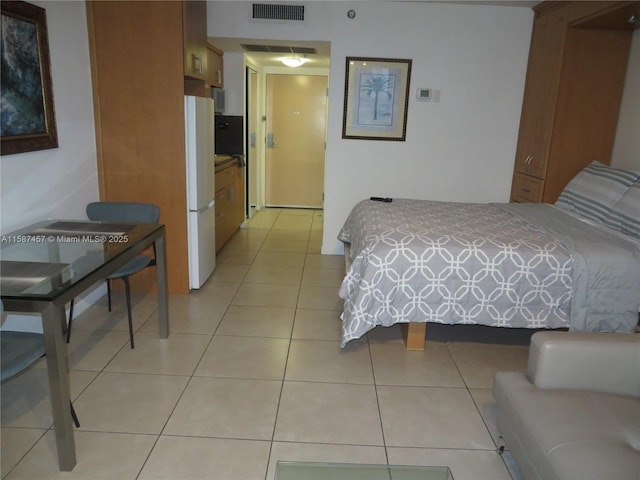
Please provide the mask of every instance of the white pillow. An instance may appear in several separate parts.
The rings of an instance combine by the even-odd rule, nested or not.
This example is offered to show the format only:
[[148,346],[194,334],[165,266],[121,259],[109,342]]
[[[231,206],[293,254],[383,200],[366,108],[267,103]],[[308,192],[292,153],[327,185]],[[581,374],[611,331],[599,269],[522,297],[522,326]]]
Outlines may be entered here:
[[600,162],[594,161],[578,173],[569,183],[562,192],[556,202],[558,207],[574,212],[593,221],[604,223],[611,209],[621,198],[633,183],[640,179],[640,173],[635,171],[612,168]]

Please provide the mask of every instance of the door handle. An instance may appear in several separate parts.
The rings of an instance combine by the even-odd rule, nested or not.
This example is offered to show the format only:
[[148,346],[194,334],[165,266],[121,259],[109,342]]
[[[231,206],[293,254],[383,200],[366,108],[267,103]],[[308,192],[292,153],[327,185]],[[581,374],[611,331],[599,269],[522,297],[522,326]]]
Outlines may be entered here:
[[275,142],[273,133],[269,132],[266,138],[267,148],[276,148],[277,146],[277,142]]

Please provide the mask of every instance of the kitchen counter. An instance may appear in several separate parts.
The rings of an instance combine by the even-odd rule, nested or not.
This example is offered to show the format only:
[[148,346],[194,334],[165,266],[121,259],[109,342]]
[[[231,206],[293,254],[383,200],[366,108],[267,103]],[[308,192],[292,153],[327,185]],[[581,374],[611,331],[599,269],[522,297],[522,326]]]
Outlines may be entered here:
[[229,166],[235,162],[238,162],[238,158],[236,156],[228,155],[214,155],[214,163],[216,172],[221,170]]

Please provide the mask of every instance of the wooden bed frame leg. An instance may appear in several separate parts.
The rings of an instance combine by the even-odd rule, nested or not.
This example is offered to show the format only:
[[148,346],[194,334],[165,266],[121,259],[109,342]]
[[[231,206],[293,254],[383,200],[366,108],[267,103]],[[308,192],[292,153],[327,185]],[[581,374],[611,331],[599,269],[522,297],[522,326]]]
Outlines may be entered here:
[[426,322],[422,322],[418,323],[402,323],[401,326],[407,351],[424,351],[426,330]]

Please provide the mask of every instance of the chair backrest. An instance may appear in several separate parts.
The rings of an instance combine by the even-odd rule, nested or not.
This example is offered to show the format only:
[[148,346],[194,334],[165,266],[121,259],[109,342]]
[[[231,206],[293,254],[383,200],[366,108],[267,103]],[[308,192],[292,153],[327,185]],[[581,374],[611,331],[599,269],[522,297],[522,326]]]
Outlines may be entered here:
[[0,381],[2,382],[16,375],[29,367],[45,354],[43,335],[38,333],[6,331],[0,331],[0,346],[1,352],[0,367]]
[[91,220],[100,221],[104,221],[146,223],[157,223],[160,215],[160,210],[157,205],[144,203],[130,202],[92,202],[87,205],[86,210],[87,217]]
[[[0,383],[16,375],[30,366],[45,354],[43,334],[38,333],[6,331],[0,331]],[[4,312],[4,305],[0,300],[0,320]]]

